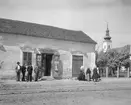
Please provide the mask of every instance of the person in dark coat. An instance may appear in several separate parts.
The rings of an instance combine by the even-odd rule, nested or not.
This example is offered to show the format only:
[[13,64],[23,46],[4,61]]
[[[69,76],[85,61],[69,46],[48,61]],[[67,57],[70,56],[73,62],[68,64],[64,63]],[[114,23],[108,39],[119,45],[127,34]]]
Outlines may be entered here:
[[99,77],[100,77],[97,71],[97,68],[94,68],[93,72],[93,76],[92,77],[93,81],[97,82]]
[[97,67],[98,78],[99,82],[101,80],[100,71],[99,67],[98,69]]
[[78,78],[79,81],[85,81],[85,77],[84,68],[85,67],[81,66],[80,71]]
[[89,67],[86,72],[86,80],[89,81],[90,81],[91,77],[91,71]]
[[32,79],[32,74],[33,68],[31,64],[27,67],[27,73],[28,71],[27,77],[27,81],[30,81],[31,83]]
[[26,65],[25,64],[21,67],[22,75],[22,81],[25,81],[25,77],[26,69]]
[[20,62],[17,62],[17,65],[15,69],[16,71],[16,81],[20,81],[20,77],[21,69]]

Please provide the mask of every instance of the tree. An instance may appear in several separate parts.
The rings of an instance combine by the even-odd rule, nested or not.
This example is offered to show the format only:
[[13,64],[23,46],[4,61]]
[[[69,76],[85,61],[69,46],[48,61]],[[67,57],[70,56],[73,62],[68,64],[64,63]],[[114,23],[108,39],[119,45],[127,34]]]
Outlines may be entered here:
[[105,67],[107,63],[107,61],[106,54],[102,52],[98,53],[100,54],[97,53],[96,57],[97,55],[96,60],[96,66],[99,67]]
[[102,67],[108,67],[112,73],[116,70],[118,70],[116,69],[122,67],[120,66],[125,66],[127,69],[130,65],[130,58],[129,60],[130,55],[129,46],[125,46],[125,47],[117,49],[113,49],[109,50],[105,53],[104,52],[96,53],[97,54],[96,57],[97,55],[96,59],[96,63],[97,67],[101,68]]

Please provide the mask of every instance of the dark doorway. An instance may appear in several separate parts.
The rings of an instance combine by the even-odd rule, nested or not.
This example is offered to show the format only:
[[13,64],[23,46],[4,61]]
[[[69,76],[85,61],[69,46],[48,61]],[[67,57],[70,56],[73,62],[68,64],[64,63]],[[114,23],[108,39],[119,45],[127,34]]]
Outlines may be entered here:
[[53,54],[46,54],[45,65],[45,71],[44,76],[50,76],[51,74],[51,63]]
[[38,66],[38,62],[40,64],[42,69],[41,74],[40,72],[41,77],[44,76],[50,76],[51,74],[51,63],[53,54],[43,53],[41,54],[37,54],[36,57],[37,58],[36,62]]

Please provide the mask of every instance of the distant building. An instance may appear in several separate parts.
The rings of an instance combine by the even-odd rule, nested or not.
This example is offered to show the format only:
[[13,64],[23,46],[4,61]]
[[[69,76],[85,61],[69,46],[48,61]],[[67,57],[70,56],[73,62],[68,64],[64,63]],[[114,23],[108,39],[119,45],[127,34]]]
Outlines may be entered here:
[[7,70],[7,73],[14,72],[14,69],[17,61],[20,61],[21,64],[25,64],[24,63],[28,64],[37,65],[39,61],[41,65],[41,66],[45,66],[45,76],[50,76],[51,69],[51,65],[52,57],[56,52],[60,54],[60,58],[63,64],[63,77],[74,77],[78,76],[79,72],[81,66],[84,65],[85,68],[89,67],[93,68],[95,65],[95,48],[96,42],[83,32],[81,31],[76,31],[59,28],[51,26],[37,24],[13,20],[5,19],[0,19],[0,36],[2,39],[2,46],[1,48],[7,50],[5,51],[0,51],[0,61],[4,61],[3,66],[3,72]]
[[[112,48],[112,42],[109,29],[108,27],[108,23],[107,25],[107,28],[105,38],[104,36],[104,40],[102,44],[102,46],[101,44],[98,48],[98,54],[102,52],[104,52],[104,53],[108,51],[113,51],[118,53],[122,53],[131,54],[131,45],[127,45],[120,47]],[[127,76],[127,73],[123,73],[123,75],[121,72],[124,72],[128,70],[123,66],[121,66],[120,72],[120,74],[118,75],[125,77]],[[131,70],[131,65],[130,67],[130,72]],[[131,57],[128,59],[131,60]],[[106,73],[105,71],[104,73]],[[111,74],[111,71],[110,72]]]
[[108,27],[108,23],[107,25],[107,28],[105,38],[104,36],[103,46],[103,50],[102,48],[103,52],[105,52],[110,49],[112,49],[112,43],[111,38]]

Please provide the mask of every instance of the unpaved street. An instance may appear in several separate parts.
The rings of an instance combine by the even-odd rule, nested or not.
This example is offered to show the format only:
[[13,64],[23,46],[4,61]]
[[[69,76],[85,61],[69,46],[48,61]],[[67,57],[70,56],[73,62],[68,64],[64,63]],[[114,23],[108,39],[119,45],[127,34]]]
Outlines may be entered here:
[[73,80],[59,80],[49,81],[31,82],[33,83],[27,82],[16,82],[12,80],[10,81],[1,81],[0,90],[0,105],[130,105],[131,103],[131,82],[130,80],[118,81],[113,81],[115,82],[109,81],[101,81],[100,83],[86,82],[81,82]]

